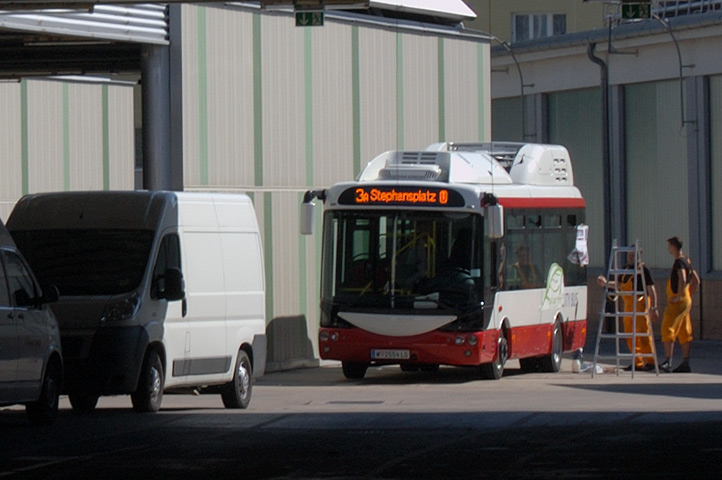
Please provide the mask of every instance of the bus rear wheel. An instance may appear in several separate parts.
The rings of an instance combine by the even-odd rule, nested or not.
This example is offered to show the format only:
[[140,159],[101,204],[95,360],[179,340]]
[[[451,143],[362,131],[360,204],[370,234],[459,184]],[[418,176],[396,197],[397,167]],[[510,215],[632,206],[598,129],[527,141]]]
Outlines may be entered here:
[[481,375],[483,379],[497,380],[502,377],[505,364],[508,357],[508,342],[504,331],[503,330],[499,332],[496,347],[496,354],[495,358],[492,362],[480,365],[480,369]]
[[362,363],[348,362],[342,362],[342,369],[344,376],[348,379],[363,379],[367,371],[368,365]]
[[545,372],[555,373],[559,371],[561,367],[563,348],[562,328],[559,321],[555,321],[552,329],[551,348],[550,354],[541,358],[541,369]]

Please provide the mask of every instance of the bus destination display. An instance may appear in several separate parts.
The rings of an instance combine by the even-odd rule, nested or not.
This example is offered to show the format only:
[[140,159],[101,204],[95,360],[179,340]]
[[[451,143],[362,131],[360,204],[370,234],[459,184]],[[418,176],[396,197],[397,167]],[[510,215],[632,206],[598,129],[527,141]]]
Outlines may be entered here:
[[455,207],[464,206],[464,199],[458,192],[445,188],[427,187],[379,186],[357,186],[345,190],[339,197],[339,203],[346,205],[378,205],[401,206],[424,206]]

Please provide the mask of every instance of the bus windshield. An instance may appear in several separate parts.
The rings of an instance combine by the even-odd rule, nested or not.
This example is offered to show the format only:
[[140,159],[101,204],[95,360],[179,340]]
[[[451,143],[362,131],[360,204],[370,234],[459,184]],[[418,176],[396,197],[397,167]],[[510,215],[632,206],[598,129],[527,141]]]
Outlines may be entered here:
[[130,292],[138,288],[143,277],[150,254],[154,236],[154,232],[147,230],[138,230],[84,229],[82,230],[38,230],[13,232],[18,248],[22,251],[42,285],[56,285],[61,295],[115,295]]
[[479,304],[483,287],[481,275],[483,226],[480,215],[470,213],[397,211],[335,211],[326,212],[324,230],[325,234],[322,273],[322,297],[325,301],[350,307],[367,307],[401,309],[420,308],[464,308]]

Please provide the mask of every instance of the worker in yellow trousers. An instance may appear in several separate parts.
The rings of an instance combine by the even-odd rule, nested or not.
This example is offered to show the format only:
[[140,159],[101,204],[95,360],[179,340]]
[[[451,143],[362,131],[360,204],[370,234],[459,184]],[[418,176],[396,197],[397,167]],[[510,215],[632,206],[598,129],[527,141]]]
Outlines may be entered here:
[[[654,363],[650,320],[655,323],[658,321],[657,293],[649,269],[640,261],[638,266],[643,271],[636,276],[637,287],[635,295],[622,295],[624,306],[624,312],[636,312],[641,314],[635,317],[624,317],[624,323],[625,333],[637,333],[636,339],[628,338],[627,342],[629,350],[634,353],[634,368],[638,370],[654,370]],[[630,274],[618,275],[618,290],[622,292],[630,292],[634,291],[635,276]],[[615,287],[615,281],[609,281],[601,274],[598,278],[598,283],[603,286]],[[634,252],[629,252],[625,269],[634,269]],[[625,369],[630,371],[633,367],[629,364]],[[647,304],[644,295],[645,287],[647,294]]]
[[[682,241],[677,237],[672,237],[667,240],[669,253],[675,258],[666,289],[668,303],[664,313],[661,329],[661,334],[665,352],[665,361],[660,365],[660,369],[666,372],[686,373],[691,372],[689,361],[692,338],[692,328],[690,314],[692,303],[691,294],[700,282],[699,276],[692,267],[692,263],[682,250]],[[675,340],[679,340],[682,350],[682,363],[676,368],[671,371],[671,360]]]

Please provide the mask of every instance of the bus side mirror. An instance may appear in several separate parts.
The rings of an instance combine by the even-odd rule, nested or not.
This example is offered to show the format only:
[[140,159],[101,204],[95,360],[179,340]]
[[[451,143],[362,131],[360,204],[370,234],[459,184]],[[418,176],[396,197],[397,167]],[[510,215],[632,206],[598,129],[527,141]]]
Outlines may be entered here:
[[326,190],[315,190],[317,191],[307,190],[304,195],[303,201],[300,208],[300,233],[303,235],[309,235],[313,233],[314,217],[314,211],[315,205],[313,202],[314,199],[318,199],[325,202],[326,198]]
[[315,204],[312,202],[302,202],[300,210],[300,233],[303,235],[309,235],[313,234],[314,216],[314,212]]
[[487,234],[490,239],[501,239],[504,235],[504,213],[503,206],[499,204],[489,205],[486,208],[486,224]]

